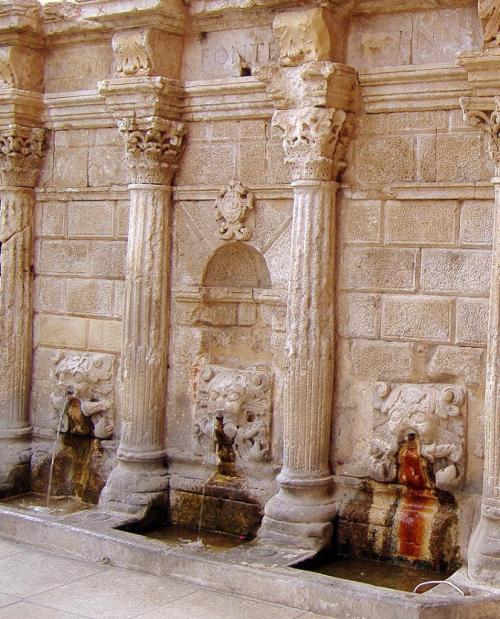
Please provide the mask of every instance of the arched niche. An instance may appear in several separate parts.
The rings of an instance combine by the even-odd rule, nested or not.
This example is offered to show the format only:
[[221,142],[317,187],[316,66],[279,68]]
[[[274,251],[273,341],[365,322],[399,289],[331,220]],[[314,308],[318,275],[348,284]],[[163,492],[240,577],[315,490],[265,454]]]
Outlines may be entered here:
[[253,246],[239,242],[233,242],[222,246],[216,250],[207,263],[203,274],[202,285],[206,287],[229,288],[271,288],[271,277],[265,259]]

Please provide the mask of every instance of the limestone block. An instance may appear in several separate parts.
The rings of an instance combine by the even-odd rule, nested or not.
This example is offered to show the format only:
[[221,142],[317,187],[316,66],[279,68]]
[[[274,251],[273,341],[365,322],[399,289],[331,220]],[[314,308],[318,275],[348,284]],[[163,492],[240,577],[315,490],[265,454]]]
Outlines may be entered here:
[[417,145],[416,149],[417,155],[417,180],[421,181],[434,182],[436,179],[436,135],[417,135]]
[[89,250],[88,259],[89,269],[88,273],[98,276],[124,278],[125,276],[125,264],[127,244],[122,241],[92,241],[89,246]]
[[382,135],[389,133],[412,132],[410,133],[443,131],[448,130],[449,119],[448,118],[448,112],[441,110],[424,110],[420,111],[402,111],[391,113],[378,113],[360,114],[358,120],[358,130],[360,135],[365,135],[369,134]]
[[114,352],[121,352],[121,321],[90,319],[89,322],[88,347],[93,350],[100,350]]
[[360,137],[354,141],[354,173],[356,180],[360,183],[388,183],[400,181],[411,181],[415,179],[416,173],[416,153],[413,137],[392,136],[378,138]]
[[238,305],[235,303],[208,303],[199,306],[196,312],[197,321],[198,321],[204,324],[216,326],[231,326],[237,324],[237,313]]
[[257,309],[254,303],[242,303],[238,304],[237,315],[237,324],[241,326],[250,326],[255,324],[257,319]]
[[458,224],[458,203],[454,201],[426,201],[406,202],[387,201],[385,208],[385,234],[387,243],[404,244],[416,244],[421,245],[432,244],[451,245],[455,243]]
[[483,367],[484,353],[484,349],[457,347],[459,346],[438,346],[432,356],[428,367],[429,375],[432,379],[445,379],[451,377],[462,380],[468,385],[478,387],[484,380],[484,371]]
[[66,225],[66,205],[62,202],[46,202],[41,205],[42,216],[41,217],[41,222],[40,235],[44,237],[61,237],[65,235]]
[[340,205],[340,214],[341,236],[344,243],[376,243],[380,241],[380,222],[381,202],[376,200],[366,200],[362,201],[348,200],[343,200]]
[[416,64],[454,62],[456,54],[466,49],[475,49],[479,47],[481,42],[481,35],[477,15],[477,7],[453,7],[455,8],[435,11],[430,11],[414,14],[413,19],[412,54],[412,63]]
[[458,344],[473,345],[486,345],[488,326],[488,301],[469,299],[458,299],[456,313],[456,341]]
[[88,182],[89,186],[108,186],[126,184],[128,176],[126,161],[123,155],[123,146],[113,147],[91,147],[89,150],[88,173]]
[[485,296],[489,294],[490,283],[491,257],[489,251],[471,250],[423,249],[422,253],[421,274],[421,287],[423,291],[430,292],[467,293]]
[[384,296],[382,306],[382,337],[448,342],[450,338],[452,307],[451,301],[446,299],[439,299],[427,297]]
[[114,315],[119,318],[121,318],[123,314],[124,301],[125,287],[125,281],[116,281],[114,284]]
[[380,335],[380,299],[378,295],[369,294],[345,293],[340,295],[339,302],[338,321],[338,325],[339,334],[344,337],[364,338],[377,339]]
[[277,59],[277,46],[270,26],[266,24],[259,27],[241,28],[237,30],[229,29],[204,32],[202,37],[197,34],[188,34],[185,38],[183,65],[182,71],[184,79],[191,80],[202,80],[227,77],[239,77],[252,74],[257,66],[270,64]]
[[250,185],[260,185],[265,182],[266,174],[266,144],[263,142],[242,142],[239,147],[239,177],[243,183]]
[[64,189],[69,187],[74,188],[82,188],[87,186],[88,182],[88,147],[80,148],[56,147],[54,158],[54,170],[53,179],[54,187]]
[[117,127],[108,128],[95,128],[90,131],[88,135],[88,145],[91,147],[95,146],[118,147],[123,147],[123,139]]
[[436,137],[436,181],[477,181],[482,179],[482,137],[480,133],[473,134],[438,134]]
[[392,290],[403,290],[410,291],[415,289],[416,282],[415,278],[416,270],[417,250],[409,249],[400,249],[374,248],[346,248],[342,256],[342,286],[347,289]]
[[65,129],[61,130],[54,131],[54,146],[56,149],[71,148],[83,148],[88,147],[91,133],[86,129]]
[[78,202],[70,202],[68,206],[68,236],[76,238],[81,237],[112,237],[113,233],[113,219],[114,203],[111,201],[80,201]]
[[[207,145],[196,142],[188,145],[185,150],[179,172],[177,178],[177,184],[182,185],[189,185],[206,184],[211,186],[216,185],[223,185],[235,177],[236,169],[236,146],[233,144],[221,144]],[[206,165],[209,160],[210,166]]]
[[35,310],[39,312],[52,313],[64,313],[66,308],[65,280],[61,278],[43,277],[38,277],[35,282]]
[[85,345],[85,340],[87,324],[86,319],[74,317],[50,315],[42,313],[39,317],[39,344],[43,346],[78,348],[83,348]]
[[67,279],[67,298],[66,303],[67,311],[72,314],[100,315],[105,316],[111,316],[112,310],[111,293],[112,295],[113,282],[96,280],[74,279]]
[[465,201],[461,209],[460,226],[460,240],[461,244],[480,245],[491,245],[493,240],[494,218],[494,203],[486,201]]
[[400,13],[392,15],[355,16],[352,20],[347,49],[347,64],[358,67],[378,67],[383,66],[406,65],[411,63],[411,47],[412,15]]
[[242,120],[238,122],[239,130],[239,136],[240,140],[257,140],[261,141],[266,139],[267,123],[263,120]]
[[398,380],[402,381],[411,379],[413,350],[413,344],[392,342],[378,341],[353,340],[350,356],[354,372],[356,375],[365,379],[386,380]]
[[59,92],[77,90],[90,90],[95,89],[96,82],[111,77],[113,60],[111,45],[107,42],[96,44],[87,43],[79,45],[66,46],[63,54],[60,47],[49,48],[46,58],[45,67],[45,86],[46,92]]
[[128,236],[129,214],[129,201],[123,201],[119,200],[121,201],[117,201],[116,214],[116,235],[120,238],[125,238]]
[[43,240],[41,244],[40,261],[40,270],[45,274],[51,273],[68,274],[84,274],[88,273],[88,243],[85,241],[47,241]]
[[283,148],[281,142],[268,142],[266,145],[266,182],[270,184],[290,183],[291,173],[291,166],[284,161],[284,157]]
[[277,14],[273,22],[273,31],[278,44],[279,54],[279,63],[283,66],[294,66],[313,61],[332,61],[331,39],[323,8],[315,8],[309,10],[297,11]]

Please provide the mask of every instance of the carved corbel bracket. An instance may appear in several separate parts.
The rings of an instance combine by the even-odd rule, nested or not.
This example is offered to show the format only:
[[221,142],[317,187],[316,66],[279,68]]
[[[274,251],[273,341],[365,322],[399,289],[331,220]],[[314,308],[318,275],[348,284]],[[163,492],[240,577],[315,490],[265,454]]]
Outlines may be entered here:
[[34,187],[36,184],[43,156],[45,130],[40,128],[31,128],[13,124],[0,131],[0,184],[4,186],[27,187]]
[[476,99],[465,97],[461,98],[460,101],[465,121],[471,126],[475,128],[479,128],[486,132],[488,138],[489,152],[495,167],[495,175],[500,177],[500,95],[489,100]]
[[119,120],[119,129],[124,139],[131,183],[142,183],[147,184],[170,185],[173,174],[178,168],[177,163],[181,154],[185,132],[185,127],[183,123],[172,120],[165,120],[155,116],[137,122],[135,118]]
[[292,180],[315,180],[320,181],[335,180],[346,166],[344,158],[352,130],[352,117],[343,110],[327,108],[306,107],[301,109],[276,111],[273,117],[273,125],[283,131],[283,146],[285,153],[285,162],[292,164]]
[[500,23],[500,2],[497,0],[479,0],[478,5],[479,18],[480,18],[483,28],[483,39],[485,46],[498,45],[499,41]]

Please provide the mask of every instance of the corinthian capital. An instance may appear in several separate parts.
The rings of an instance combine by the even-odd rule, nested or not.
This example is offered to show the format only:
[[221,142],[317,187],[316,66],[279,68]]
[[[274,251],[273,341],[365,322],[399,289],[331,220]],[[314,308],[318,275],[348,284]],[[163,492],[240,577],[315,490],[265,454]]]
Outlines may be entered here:
[[178,167],[177,163],[181,153],[185,128],[183,123],[171,120],[165,120],[158,117],[151,117],[140,122],[140,127],[135,119],[126,119],[119,122],[119,129],[125,140],[126,154],[130,175],[130,182],[152,184],[169,185],[173,175]]
[[292,164],[292,180],[336,180],[340,172],[346,167],[344,157],[352,129],[351,117],[345,111],[332,108],[305,107],[300,109],[276,111],[273,117],[273,125],[283,131],[283,146],[285,153],[285,161]]
[[35,187],[43,155],[44,129],[27,127],[13,124],[0,131],[0,184],[4,186]]
[[500,176],[500,97],[494,97],[493,102],[494,106],[493,109],[485,103],[481,106],[476,103],[470,98],[463,97],[460,101],[464,116],[466,122],[473,127],[482,129],[487,133],[489,141],[489,149],[490,155],[495,167],[495,172],[496,176]]

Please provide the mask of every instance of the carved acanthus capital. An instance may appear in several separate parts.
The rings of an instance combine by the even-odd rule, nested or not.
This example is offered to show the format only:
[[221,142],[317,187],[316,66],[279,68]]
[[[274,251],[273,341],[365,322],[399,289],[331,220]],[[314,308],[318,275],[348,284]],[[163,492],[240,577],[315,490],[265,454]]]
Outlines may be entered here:
[[173,175],[178,167],[177,163],[181,154],[185,129],[184,124],[178,121],[161,119],[157,116],[142,120],[140,124],[134,119],[125,119],[119,122],[119,129],[125,139],[126,155],[130,173],[130,182],[163,185],[169,185]]
[[134,31],[125,31],[115,33],[112,40],[112,47],[115,57],[116,68],[115,73],[119,76],[125,77],[132,76],[148,76],[151,74],[152,62],[151,58],[152,54],[149,42],[149,30]]
[[303,109],[276,111],[273,117],[273,125],[283,131],[283,146],[285,153],[285,162],[292,164],[292,180],[336,180],[341,172],[346,166],[344,158],[352,130],[352,124],[350,116],[345,111],[331,108],[322,108],[308,107]]
[[0,131],[0,184],[4,186],[27,187],[35,187],[42,160],[45,130],[40,128],[31,128],[13,124]]
[[491,45],[498,44],[499,33],[500,29],[500,0],[479,0],[478,5],[479,16],[481,20],[483,28],[483,38],[485,45]]
[[500,97],[494,97],[494,109],[480,109],[477,105],[473,105],[471,98],[461,98],[460,102],[466,122],[473,127],[482,129],[487,133],[489,140],[489,149],[490,155],[495,167],[495,172],[496,176],[500,176]]

